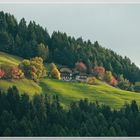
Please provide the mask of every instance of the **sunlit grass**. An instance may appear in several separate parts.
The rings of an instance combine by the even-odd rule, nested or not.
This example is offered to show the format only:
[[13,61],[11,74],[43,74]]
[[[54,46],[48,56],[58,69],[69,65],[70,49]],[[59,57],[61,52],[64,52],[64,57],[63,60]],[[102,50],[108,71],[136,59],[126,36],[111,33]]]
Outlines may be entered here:
[[15,57],[17,56],[10,55],[6,53],[0,52],[0,64],[5,63],[16,65],[18,65],[22,59],[19,57]]
[[25,79],[20,79],[22,80],[0,80],[0,89],[6,91],[9,87],[16,86],[20,92],[21,94],[23,93],[27,93],[31,98],[34,94],[38,94],[42,92],[42,90],[40,86],[36,83],[34,81]]
[[43,92],[47,92],[51,94],[53,94],[54,93],[59,95],[60,96],[60,100],[64,105],[68,106],[71,102],[76,101],[87,98],[88,100],[93,102],[98,101],[99,103],[108,105],[112,107],[113,108],[119,108],[123,106],[125,102],[130,103],[133,99],[134,101],[135,99],[140,106],[140,93],[131,92],[118,89],[108,85],[105,83],[99,81],[99,84],[97,85],[91,85],[80,83],[75,83],[77,82],[72,83],[70,82],[66,82],[49,79],[44,79],[46,80],[42,80],[42,81],[40,84],[41,87]]

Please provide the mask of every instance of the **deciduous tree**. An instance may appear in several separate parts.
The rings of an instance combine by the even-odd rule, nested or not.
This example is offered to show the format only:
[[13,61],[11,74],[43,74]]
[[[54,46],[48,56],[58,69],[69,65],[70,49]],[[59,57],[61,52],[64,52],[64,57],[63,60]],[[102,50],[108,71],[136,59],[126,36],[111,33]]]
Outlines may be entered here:
[[101,66],[96,66],[93,70],[94,75],[99,79],[102,80],[104,76],[105,72],[105,68]]
[[46,60],[48,56],[49,50],[48,51],[48,46],[46,46],[42,43],[40,43],[40,45],[39,43],[37,47],[38,55],[38,56],[42,58],[44,60]]
[[0,79],[4,77],[5,73],[4,70],[0,69]]
[[104,76],[104,80],[108,83],[110,83],[112,80],[112,72],[110,71],[106,71]]
[[86,72],[87,68],[85,64],[82,62],[77,62],[75,65],[77,70],[80,72]]
[[51,74],[53,78],[60,80],[61,79],[59,70],[58,70],[56,65],[53,63],[52,63],[50,67],[51,67]]

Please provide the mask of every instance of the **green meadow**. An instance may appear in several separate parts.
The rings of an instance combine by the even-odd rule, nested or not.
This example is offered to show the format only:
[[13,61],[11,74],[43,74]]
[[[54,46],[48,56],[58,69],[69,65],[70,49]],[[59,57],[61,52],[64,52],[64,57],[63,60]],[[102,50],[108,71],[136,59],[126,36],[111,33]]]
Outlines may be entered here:
[[5,63],[13,64],[14,65],[18,65],[22,59],[22,58],[16,56],[10,55],[6,53],[0,52],[0,64]]
[[130,103],[133,99],[134,101],[135,99],[140,106],[140,93],[131,92],[118,89],[108,85],[108,84],[98,81],[98,84],[96,85],[90,85],[81,83],[71,82],[67,82],[49,79],[45,79],[47,80],[42,80],[42,82],[40,84],[41,88],[42,86],[42,91],[48,93],[54,93],[60,96],[60,100],[62,104],[67,106],[73,101],[78,101],[78,100],[87,98],[89,101],[93,102],[97,101],[101,104],[109,105],[110,106],[117,109],[123,106],[125,102],[126,103]]
[[20,92],[21,93],[26,93],[30,95],[31,98],[34,94],[40,94],[42,91],[42,89],[38,84],[31,80],[25,79],[21,79],[19,80],[0,80],[0,89],[4,91],[8,89],[9,87],[16,86]]

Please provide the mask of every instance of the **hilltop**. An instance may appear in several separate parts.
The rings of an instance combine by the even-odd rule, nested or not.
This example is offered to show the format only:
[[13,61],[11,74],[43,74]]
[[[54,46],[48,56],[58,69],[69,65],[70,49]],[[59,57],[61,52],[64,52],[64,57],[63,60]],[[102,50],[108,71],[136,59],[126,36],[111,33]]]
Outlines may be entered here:
[[113,50],[107,49],[101,46],[100,42],[96,41],[92,43],[90,40],[84,41],[83,37],[76,38],[65,33],[59,31],[55,31],[50,35],[47,30],[34,21],[30,21],[28,25],[26,21],[23,17],[19,22],[12,14],[2,12],[1,10],[0,15],[2,22],[0,26],[0,51],[19,56],[23,58],[29,59],[34,57],[39,56],[43,58],[44,62],[49,63],[53,62],[57,64],[64,65],[71,68],[74,67],[76,62],[81,61],[87,66],[87,73],[92,73],[93,67],[98,66],[103,66],[107,71],[111,71],[115,77],[119,78],[119,75],[123,74],[124,78],[129,80],[133,84],[138,81],[140,81],[140,70],[127,56],[123,57],[119,55],[115,52]]

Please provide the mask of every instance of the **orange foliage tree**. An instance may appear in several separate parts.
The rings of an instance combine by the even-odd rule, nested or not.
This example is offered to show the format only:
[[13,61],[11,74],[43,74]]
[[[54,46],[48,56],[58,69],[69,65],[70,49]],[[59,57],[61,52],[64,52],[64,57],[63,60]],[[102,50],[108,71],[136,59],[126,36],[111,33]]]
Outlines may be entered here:
[[5,73],[3,69],[2,71],[0,68],[0,79],[4,77]]
[[77,70],[80,72],[86,72],[87,68],[85,64],[82,62],[77,62],[75,65]]
[[96,66],[93,70],[94,75],[99,79],[102,80],[104,76],[105,72],[105,68],[101,66]]
[[110,85],[115,86],[119,83],[118,82],[117,80],[113,75],[111,79]]

